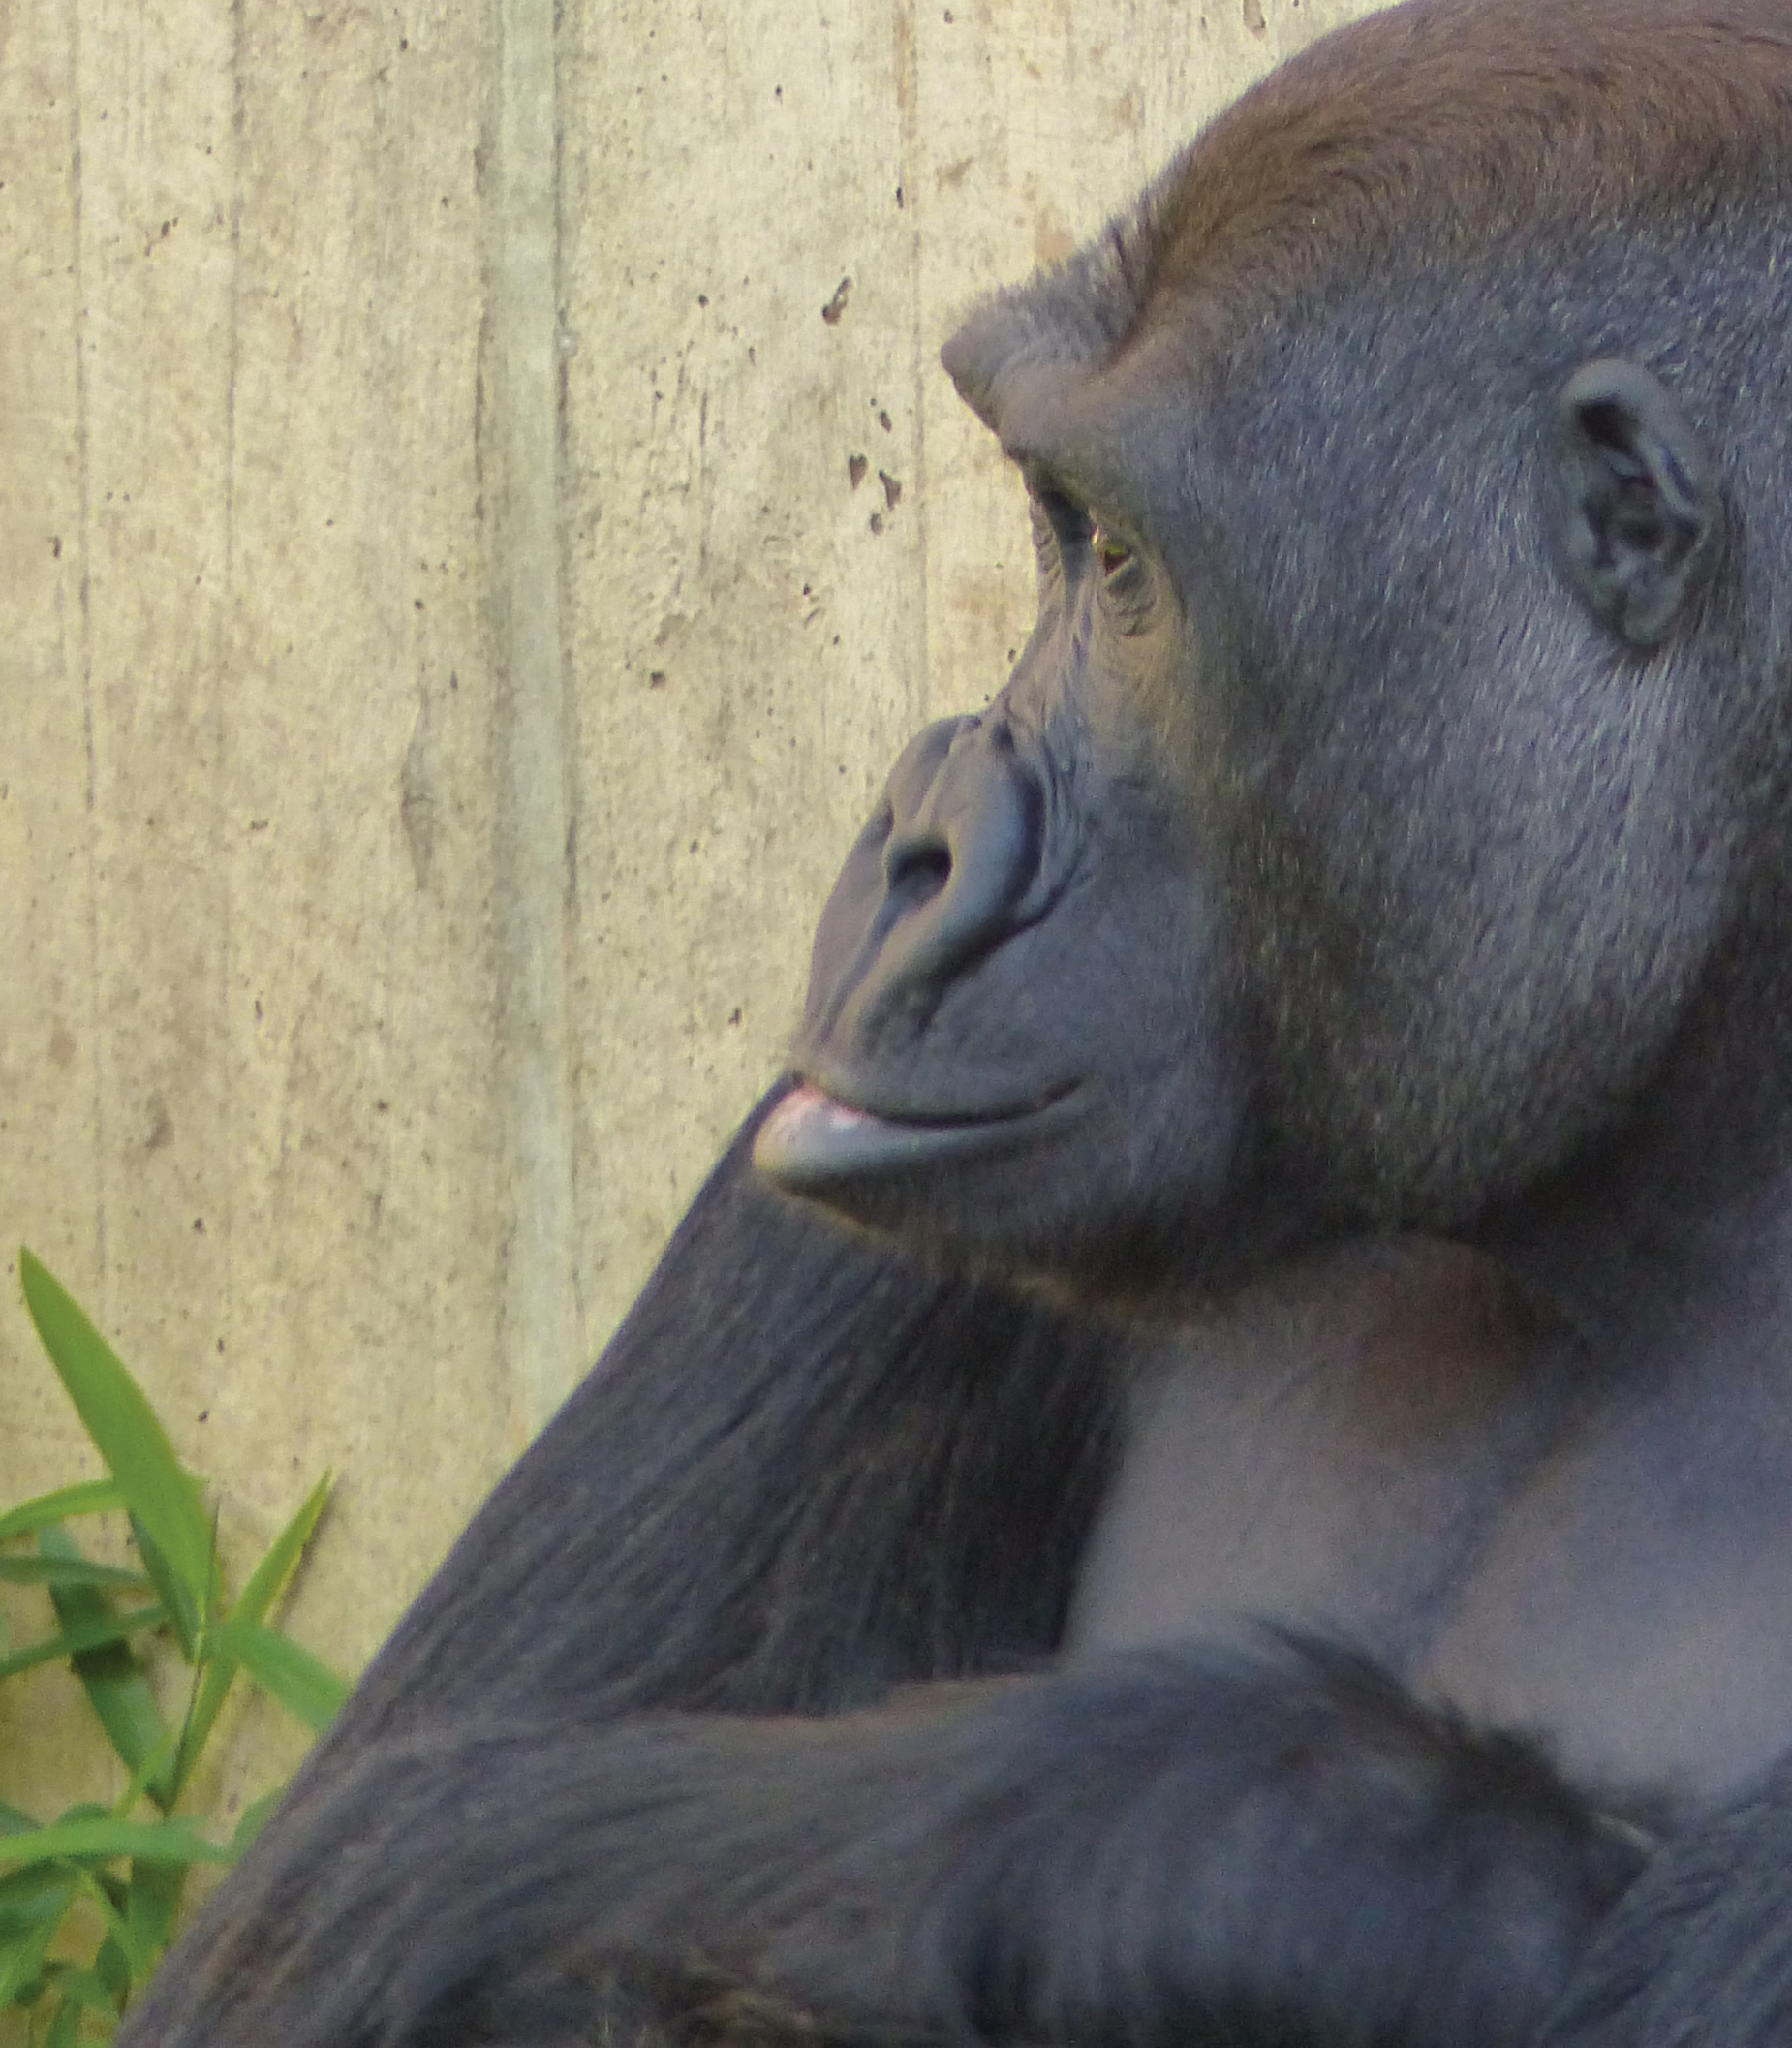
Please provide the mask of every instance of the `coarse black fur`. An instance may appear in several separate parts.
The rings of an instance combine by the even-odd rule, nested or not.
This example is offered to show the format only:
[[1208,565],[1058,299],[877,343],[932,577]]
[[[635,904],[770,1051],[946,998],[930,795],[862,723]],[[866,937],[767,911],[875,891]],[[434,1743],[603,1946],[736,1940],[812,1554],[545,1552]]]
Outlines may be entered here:
[[[600,1724],[620,1712],[666,1705],[723,1712],[820,1711],[867,1702],[899,1682],[1001,1671],[1046,1656],[1060,1638],[1075,1571],[1116,1449],[1117,1389],[1100,1365],[1111,1339],[986,1285],[927,1273],[827,1226],[760,1186],[746,1167],[756,1114],[702,1190],[602,1363],[493,1496],[356,1690],[321,1760],[451,1714],[554,1716]],[[543,1613],[569,1618],[543,1640]],[[465,1629],[469,1611],[486,1618],[475,1638]]]
[[1701,2039],[1767,2048],[1792,2024],[1792,8],[1782,0],[1415,0],[1323,41],[1241,101],[1081,258],[973,314],[945,365],[1028,480],[1040,559],[1040,622],[991,710],[925,731],[902,758],[823,914],[792,1073],[747,1121],[600,1367],[475,1523],[120,2038],[130,2048],[536,2048],[642,2038],[1413,2048],[1655,2048]]
[[283,1858],[260,1865],[237,1902],[282,1942],[209,2008],[223,2038],[248,2037],[237,2016],[294,2007],[304,2041],[409,2040],[426,2014],[432,2040],[513,2040],[522,2001],[571,2017],[622,1991],[684,2032],[741,2024],[800,2034],[808,2013],[834,2014],[853,2036],[1023,2040],[1118,2037],[1150,2048],[1262,2037],[1520,2041],[1534,2019],[1535,1985],[1560,1979],[1641,1860],[1635,1832],[1592,1814],[1521,1745],[1479,1739],[1418,1708],[1373,1666],[1334,1649],[1290,1642],[1245,1653],[1147,1652],[1043,1686],[1016,1680],[942,1688],[822,1727],[786,1718],[633,1717],[574,1743],[560,1719],[456,1722],[365,1753],[331,1802],[300,1802]]

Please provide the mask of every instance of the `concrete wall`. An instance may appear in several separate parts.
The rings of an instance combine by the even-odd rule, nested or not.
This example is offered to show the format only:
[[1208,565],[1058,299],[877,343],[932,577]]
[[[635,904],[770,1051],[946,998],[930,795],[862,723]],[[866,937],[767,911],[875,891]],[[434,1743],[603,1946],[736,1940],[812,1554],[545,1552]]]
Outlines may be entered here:
[[[341,1487],[294,1609],[296,1632],[347,1670],[363,1661],[480,1498],[602,1345],[726,1133],[774,1071],[799,997],[810,921],[891,755],[920,721],[992,696],[1022,635],[1032,577],[1021,495],[936,369],[936,351],[971,296],[1069,250],[1217,106],[1360,0],[708,0],[688,11],[633,0],[0,0],[0,1246],[36,1248],[104,1321],[223,1501],[227,1542],[265,1537],[325,1466]],[[84,1472],[80,1441],[9,1283],[0,1301],[0,1503]],[[48,1805],[79,1789],[59,1728],[67,1679],[0,1686],[0,1793]],[[298,1740],[269,1709],[237,1730],[233,1780],[284,1768]]]

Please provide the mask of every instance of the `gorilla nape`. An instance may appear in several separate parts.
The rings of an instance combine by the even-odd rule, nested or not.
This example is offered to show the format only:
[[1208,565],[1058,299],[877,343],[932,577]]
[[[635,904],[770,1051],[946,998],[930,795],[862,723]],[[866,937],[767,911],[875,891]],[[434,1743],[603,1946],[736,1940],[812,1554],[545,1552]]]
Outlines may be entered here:
[[1782,0],[1416,0],[1318,43],[1218,120],[1128,216],[1073,262],[976,312],[944,361],[1030,485],[1039,558],[1039,624],[991,711],[925,732],[903,758],[824,914],[793,1071],[723,1160],[600,1369],[498,1493],[379,1660],[284,1809],[124,2030],[131,2048],[533,2048],[624,2037],[1279,2045],[1769,2043],[1792,2036],[1792,8]]

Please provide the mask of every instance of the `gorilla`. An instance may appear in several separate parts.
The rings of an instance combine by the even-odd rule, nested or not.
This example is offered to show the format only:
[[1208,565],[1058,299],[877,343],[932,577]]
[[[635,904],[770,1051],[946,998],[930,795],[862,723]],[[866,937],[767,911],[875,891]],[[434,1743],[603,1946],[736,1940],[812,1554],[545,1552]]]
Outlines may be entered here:
[[1235,105],[1080,256],[973,312],[943,364],[1027,481],[1038,552],[1038,625],[990,710],[925,730],[902,757],[823,913],[791,1071],[746,1123],[599,1368],[485,1507],[119,2038],[137,2048],[559,2048],[597,2042],[1124,2043],[1124,2048],[1642,2048],[1792,2039],[1792,65],[1787,0],[1411,0],[1316,44]]

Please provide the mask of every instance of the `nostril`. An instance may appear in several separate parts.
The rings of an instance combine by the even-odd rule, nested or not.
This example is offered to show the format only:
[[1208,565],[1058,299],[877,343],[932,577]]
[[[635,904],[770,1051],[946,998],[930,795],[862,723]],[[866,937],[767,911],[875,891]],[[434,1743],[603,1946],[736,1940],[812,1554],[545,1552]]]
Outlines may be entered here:
[[944,889],[953,870],[950,849],[939,838],[916,836],[898,839],[887,851],[885,860],[886,889],[901,909],[913,909],[933,899]]

